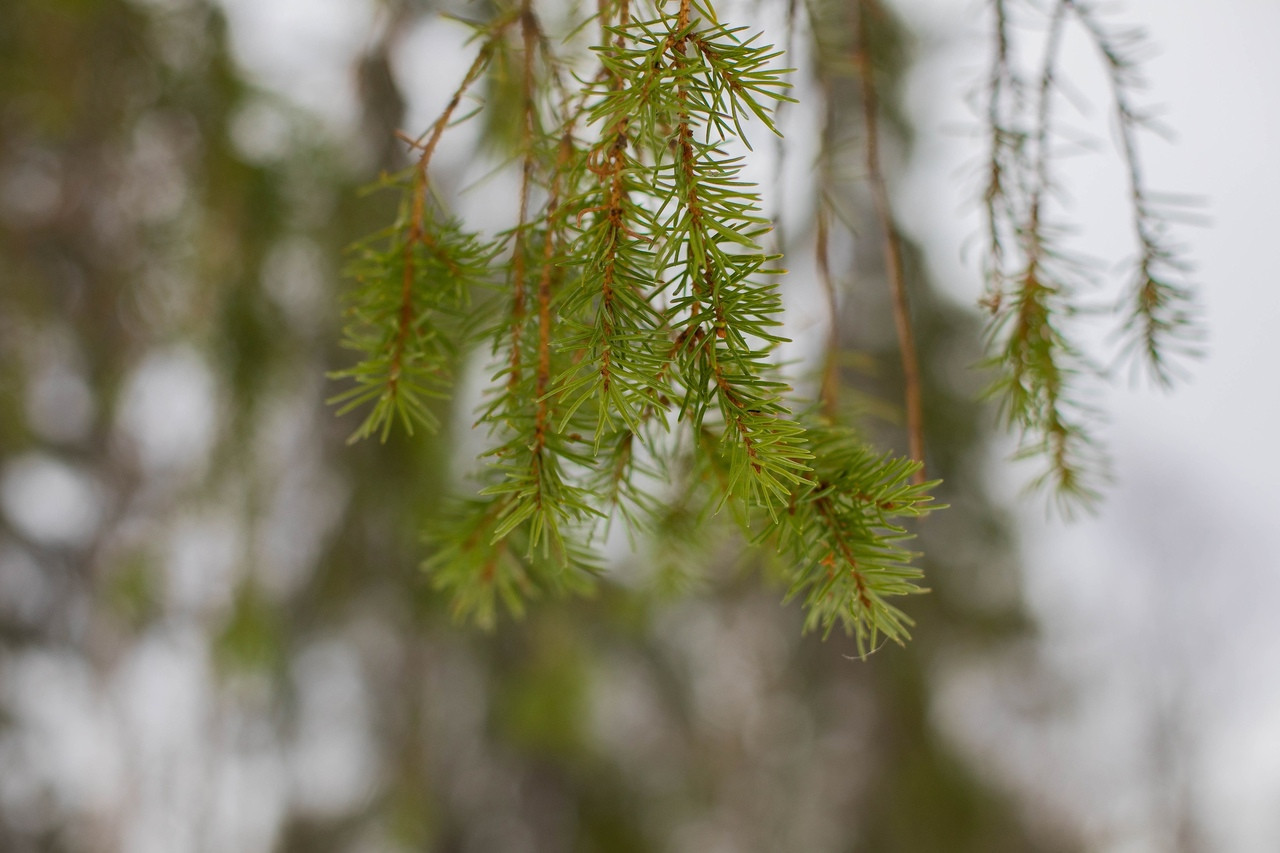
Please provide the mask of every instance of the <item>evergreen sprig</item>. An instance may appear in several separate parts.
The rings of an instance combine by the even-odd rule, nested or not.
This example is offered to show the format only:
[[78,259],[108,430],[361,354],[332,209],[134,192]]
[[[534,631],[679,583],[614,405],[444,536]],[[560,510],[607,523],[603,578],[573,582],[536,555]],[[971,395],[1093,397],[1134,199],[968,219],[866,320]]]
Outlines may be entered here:
[[[410,202],[392,229],[358,250],[356,305],[347,331],[364,361],[337,376],[357,382],[337,399],[348,409],[375,404],[356,435],[387,434],[393,412],[406,424],[435,425],[422,396],[446,393],[457,354],[487,339],[494,368],[477,423],[492,441],[478,495],[458,503],[430,533],[436,551],[427,564],[436,585],[452,594],[455,614],[491,625],[500,604],[515,614],[539,590],[588,590],[602,562],[589,543],[613,517],[623,518],[632,534],[667,530],[676,518],[702,525],[725,506],[749,533],[759,524],[798,566],[792,593],[803,591],[812,626],[827,632],[839,621],[864,643],[881,634],[901,641],[909,621],[886,600],[914,590],[899,541],[906,533],[890,519],[924,507],[923,490],[898,491],[900,475],[915,468],[859,447],[851,432],[837,442],[806,428],[794,415],[773,351],[784,340],[775,261],[759,244],[770,225],[731,145],[745,143],[748,120],[775,131],[768,105],[787,99],[786,70],[773,65],[780,55],[740,29],[722,25],[708,5],[684,1],[634,15],[629,1],[604,4],[598,72],[575,92],[563,84],[568,67],[552,50],[530,1],[476,26],[477,58],[445,111],[418,146],[419,160],[405,180]],[[517,223],[488,243],[468,234],[427,203],[430,157],[460,98],[490,65],[503,73],[503,108],[516,126],[509,140],[520,177]],[[488,327],[461,324],[472,291],[497,286]],[[843,560],[837,582],[815,581],[810,573]],[[673,479],[687,483],[681,496],[660,494]],[[699,511],[688,505],[699,494],[708,505]]]
[[890,599],[926,591],[917,582],[923,574],[910,563],[915,555],[902,546],[911,536],[903,520],[921,517],[938,508],[930,494],[939,482],[912,483],[920,462],[873,450],[851,428],[827,423],[812,424],[805,434],[815,466],[800,488],[796,489],[779,523],[764,525],[759,541],[776,541],[779,550],[791,559],[789,596],[802,599],[807,609],[806,626],[829,634],[838,623],[854,635],[862,656],[878,647],[880,637],[901,643],[909,636],[910,619]]
[[[818,418],[790,388],[777,363],[777,346],[785,341],[777,262],[761,245],[772,225],[742,167],[751,122],[777,133],[772,108],[790,98],[780,52],[758,43],[761,35],[722,23],[705,0],[602,0],[593,74],[559,51],[530,0],[518,0],[473,27],[477,56],[437,121],[411,145],[417,160],[398,182],[406,198],[395,224],[356,248],[345,342],[362,356],[358,365],[334,375],[352,385],[334,398],[343,412],[368,409],[353,437],[386,436],[393,425],[437,427],[429,400],[449,394],[460,357],[490,359],[489,381],[474,424],[489,442],[475,494],[454,503],[430,528],[432,582],[451,596],[454,614],[486,626],[543,592],[590,592],[605,564],[597,546],[614,519],[623,521],[633,542],[676,535],[700,540],[685,550],[667,541],[654,554],[710,548],[723,510],[754,543],[777,553],[790,592],[806,609],[806,627],[827,634],[840,625],[866,655],[884,639],[903,643],[913,622],[894,602],[921,590],[907,524],[937,508],[923,474],[921,412],[901,253],[877,147],[879,109],[867,25],[883,12],[869,0],[858,3],[856,53],[873,193],[886,240],[907,384],[912,457],[872,449],[851,425],[837,423],[834,334],[826,360]],[[1010,55],[1006,0],[995,0],[998,34],[988,113],[992,143],[986,192],[991,362],[1002,374],[993,388],[1006,423],[1024,436],[1023,453],[1048,459],[1046,478],[1070,501],[1093,501],[1101,461],[1078,382],[1095,371],[1070,329],[1088,270],[1066,251],[1051,213],[1051,105],[1061,31],[1073,16],[1093,35],[1110,70],[1120,120],[1129,135],[1141,122],[1127,98],[1132,68],[1083,3],[1058,0],[1039,79],[1024,81]],[[501,123],[507,164],[518,177],[515,223],[492,238],[470,233],[433,199],[431,157],[461,102],[488,73],[492,102],[472,112]],[[1141,259],[1124,327],[1162,379],[1165,352],[1190,325],[1179,259],[1165,244],[1128,135],[1123,137]],[[826,221],[818,219],[819,267],[832,311],[837,302],[826,259]]]
[[331,378],[352,380],[354,386],[330,399],[340,414],[367,407],[368,413],[350,437],[352,441],[376,435],[384,441],[397,420],[410,435],[416,424],[434,433],[440,424],[430,408],[430,398],[448,398],[454,379],[454,364],[468,334],[468,311],[473,290],[487,281],[496,248],[451,219],[434,222],[415,239],[406,228],[407,206],[394,226],[356,245],[348,273],[358,286],[350,295],[342,344],[360,354],[362,360],[352,368],[333,373]]
[[1054,0],[1045,13],[1026,3],[1032,14],[1049,16],[1039,72],[1031,79],[1022,72],[1012,50],[1014,0],[992,0],[995,54],[986,84],[989,155],[985,165],[986,263],[988,291],[983,303],[990,312],[987,366],[998,374],[988,393],[997,401],[1003,422],[1021,436],[1017,458],[1041,459],[1044,469],[1031,485],[1048,487],[1065,513],[1094,508],[1110,475],[1109,459],[1097,436],[1102,414],[1085,401],[1090,382],[1105,372],[1079,342],[1085,310],[1081,294],[1097,288],[1095,266],[1075,257],[1065,244],[1067,229],[1054,215],[1049,202],[1060,193],[1051,169],[1057,135],[1052,106],[1060,91],[1060,49],[1068,26],[1077,24],[1096,47],[1110,83],[1122,160],[1126,170],[1137,257],[1126,297],[1115,300],[1121,358],[1143,365],[1158,384],[1167,388],[1180,374],[1179,358],[1197,354],[1200,335],[1192,288],[1185,280],[1190,268],[1168,236],[1169,213],[1158,206],[1143,181],[1137,146],[1138,131],[1153,126],[1134,106],[1132,92],[1139,83],[1134,55],[1144,44],[1140,32],[1114,33],[1105,26],[1093,5],[1079,0]]

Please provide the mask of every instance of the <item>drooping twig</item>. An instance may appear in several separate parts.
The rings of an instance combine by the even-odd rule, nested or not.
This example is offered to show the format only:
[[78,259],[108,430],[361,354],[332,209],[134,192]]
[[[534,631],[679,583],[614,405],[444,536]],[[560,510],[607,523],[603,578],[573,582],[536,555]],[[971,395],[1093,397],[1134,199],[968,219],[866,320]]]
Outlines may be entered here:
[[999,314],[1002,305],[1008,273],[1005,267],[1005,254],[1001,231],[1001,214],[1009,215],[1000,208],[1008,206],[1010,185],[1017,177],[1009,174],[1012,166],[1005,162],[1013,141],[1014,132],[1007,124],[1004,113],[1006,99],[1017,96],[1018,81],[1011,67],[1008,13],[1005,0],[993,0],[994,29],[993,40],[994,48],[991,66],[986,84],[986,122],[990,136],[985,185],[982,197],[987,241],[986,292],[979,303],[993,314]]
[[819,397],[823,414],[834,421],[838,416],[840,379],[838,370],[840,346],[839,333],[840,327],[836,286],[831,274],[829,252],[829,223],[825,202],[820,202],[818,209],[815,246],[815,259],[818,275],[826,300],[829,319],[828,339],[824,355]]
[[438,142],[467,89],[477,80],[489,62],[494,42],[492,38],[482,46],[466,75],[431,129],[425,145],[421,140],[408,140],[412,146],[420,148],[420,153],[414,165],[410,222],[402,250],[402,273],[400,303],[386,390],[388,398],[395,398],[399,392],[403,362],[413,328],[414,309],[413,288],[417,268],[414,246],[428,241],[425,218],[426,197],[429,190],[428,167]]
[[1150,121],[1132,104],[1131,89],[1141,84],[1131,52],[1144,43],[1141,31],[1111,33],[1098,18],[1093,5],[1076,0],[1061,0],[1062,5],[1073,14],[1089,35],[1102,58],[1112,96],[1117,136],[1127,178],[1132,223],[1138,256],[1125,328],[1132,336],[1127,349],[1144,360],[1155,383],[1168,389],[1179,377],[1178,367],[1169,363],[1166,354],[1196,355],[1201,331],[1188,309],[1194,300],[1193,289],[1182,281],[1190,268],[1175,246],[1170,246],[1162,230],[1164,216],[1154,208],[1141,168],[1138,149],[1138,129],[1151,127]]
[[526,234],[530,193],[535,163],[534,132],[535,128],[534,73],[534,60],[537,41],[530,0],[524,0],[521,9],[521,30],[523,45],[521,88],[520,142],[523,149],[517,223],[514,238],[512,262],[511,350],[508,380],[508,389],[512,394],[519,385],[521,377],[521,344],[526,311],[526,279],[527,275]]
[[879,152],[878,101],[868,34],[871,11],[866,0],[858,5],[858,36],[855,51],[861,80],[866,140],[866,165],[875,208],[882,229],[886,269],[892,296],[893,311],[904,377],[904,390],[909,454],[922,465],[913,475],[913,483],[924,483],[924,441],[920,373],[906,290],[900,238],[893,216]]

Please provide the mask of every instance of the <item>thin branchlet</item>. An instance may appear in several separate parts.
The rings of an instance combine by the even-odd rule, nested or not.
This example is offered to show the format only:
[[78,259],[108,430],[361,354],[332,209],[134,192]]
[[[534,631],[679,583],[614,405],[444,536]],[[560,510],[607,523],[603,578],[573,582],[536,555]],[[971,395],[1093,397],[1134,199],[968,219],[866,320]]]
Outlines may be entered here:
[[521,372],[521,345],[526,313],[527,239],[528,211],[536,158],[534,138],[535,122],[535,78],[534,69],[536,37],[530,0],[524,0],[521,9],[521,35],[523,43],[521,84],[520,139],[522,153],[517,225],[514,232],[514,246],[512,256],[512,301],[510,331],[510,363],[507,381],[509,392],[514,392],[520,386]]
[[886,269],[892,298],[893,314],[902,368],[908,445],[910,456],[921,464],[913,475],[916,484],[924,482],[925,443],[920,368],[910,315],[900,237],[892,210],[879,151],[880,137],[877,93],[869,33],[871,16],[877,13],[872,0],[860,0],[858,7],[856,58],[860,77],[866,139],[865,150],[868,178],[883,240]]
[[[342,414],[373,403],[368,414],[351,436],[352,441],[378,434],[385,442],[396,419],[411,434],[415,423],[434,430],[439,424],[425,401],[448,385],[452,347],[440,322],[463,308],[471,285],[484,278],[493,249],[451,222],[432,223],[426,204],[430,192],[429,165],[440,139],[467,91],[481,76],[490,61],[496,41],[510,22],[510,18],[495,20],[490,37],[483,42],[470,68],[435,122],[419,139],[402,138],[418,151],[406,184],[407,203],[396,226],[358,245],[350,273],[361,286],[352,296],[343,344],[361,353],[364,360],[354,368],[333,373],[333,378],[354,380],[354,387],[331,398]],[[435,286],[440,277],[447,278],[452,286]],[[385,240],[389,247],[381,250],[375,244]]]
[[1141,363],[1155,383],[1168,389],[1184,374],[1178,359],[1197,355],[1203,332],[1196,319],[1193,288],[1185,280],[1191,268],[1177,247],[1168,241],[1165,216],[1154,204],[1143,176],[1138,147],[1139,130],[1152,127],[1149,119],[1134,104],[1132,91],[1142,84],[1134,54],[1141,49],[1146,40],[1140,31],[1113,33],[1103,23],[1093,4],[1072,0],[1063,0],[1063,4],[1085,29],[1103,61],[1112,96],[1115,125],[1125,169],[1134,237],[1138,250],[1128,293],[1119,305],[1124,317],[1123,336],[1127,339],[1121,355]]

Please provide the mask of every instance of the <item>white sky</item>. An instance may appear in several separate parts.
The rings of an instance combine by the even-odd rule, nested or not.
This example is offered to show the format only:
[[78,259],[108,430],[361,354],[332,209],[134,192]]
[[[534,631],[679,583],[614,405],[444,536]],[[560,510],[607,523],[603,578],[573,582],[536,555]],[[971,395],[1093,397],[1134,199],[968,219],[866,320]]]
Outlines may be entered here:
[[[1207,196],[1208,228],[1183,229],[1211,326],[1208,358],[1193,366],[1194,380],[1171,395],[1126,386],[1105,400],[1114,422],[1108,431],[1119,481],[1098,519],[1067,525],[1046,521],[1034,506],[1022,513],[1029,590],[1044,628],[1046,655],[1095,690],[1091,708],[1081,709],[1077,761],[1089,762],[1087,744],[1142,730],[1125,719],[1137,705],[1164,706],[1181,719],[1191,793],[1211,849],[1260,852],[1280,850],[1280,621],[1272,611],[1280,595],[1280,526],[1269,522],[1280,505],[1280,450],[1274,431],[1280,404],[1274,366],[1280,363],[1280,299],[1275,294],[1275,229],[1280,219],[1280,100],[1274,91],[1280,79],[1280,4],[1270,0],[1131,0],[1105,7],[1116,23],[1140,23],[1159,52],[1145,64],[1148,102],[1165,106],[1164,121],[1178,134],[1172,144],[1148,137],[1141,152],[1154,189]],[[923,154],[911,184],[899,198],[899,211],[928,246],[935,275],[969,302],[980,292],[974,265],[960,262],[961,244],[978,226],[964,211],[973,199],[957,174],[977,149],[948,128],[971,121],[962,99],[988,55],[977,2],[899,0],[912,19],[951,44],[927,51],[912,90]],[[1093,159],[1068,173],[1089,248],[1106,253],[1128,230],[1122,202],[1104,192],[1119,176]],[[1094,108],[1091,116],[1071,120],[1108,143],[1105,93],[1096,87],[1091,55],[1067,43],[1068,64]],[[1100,781],[1093,794],[1122,821],[1124,774],[1140,772],[1132,766]],[[1102,845],[1105,850],[1159,850],[1161,839],[1120,831]],[[1086,766],[1066,775],[1102,773]]]

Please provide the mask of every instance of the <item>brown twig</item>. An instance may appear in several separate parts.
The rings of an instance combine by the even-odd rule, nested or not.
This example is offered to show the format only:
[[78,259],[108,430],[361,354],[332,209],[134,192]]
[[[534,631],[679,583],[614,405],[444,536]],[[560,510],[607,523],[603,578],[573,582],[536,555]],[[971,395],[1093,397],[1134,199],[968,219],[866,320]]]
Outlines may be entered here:
[[830,271],[828,214],[825,200],[820,202],[817,214],[817,233],[815,245],[815,257],[819,280],[822,285],[826,299],[830,325],[821,378],[820,399],[823,414],[833,421],[838,417],[840,382],[838,367],[840,346],[839,335],[840,330],[836,287]]
[[550,187],[546,218],[548,225],[544,239],[542,264],[537,295],[539,311],[539,358],[535,389],[536,402],[535,423],[535,459],[539,458],[546,441],[548,410],[547,394],[551,375],[552,282],[557,230],[551,226],[557,215],[560,202],[560,178],[572,154],[572,139],[566,132],[561,141],[557,157],[557,164]]
[[913,475],[912,482],[918,484],[925,482],[924,463],[924,442],[920,372],[906,292],[900,237],[894,221],[879,153],[878,104],[868,33],[869,10],[867,0],[862,0],[858,7],[859,16],[856,55],[862,86],[864,118],[867,138],[866,157],[868,176],[874,203],[883,233],[885,262],[892,296],[893,312],[902,362],[909,454],[922,465]]
[[1007,274],[1005,269],[1004,246],[1001,236],[999,208],[1008,205],[1008,167],[1005,162],[1008,152],[1011,131],[1004,120],[1003,107],[1007,98],[1016,96],[1016,92],[1009,92],[1017,86],[1010,62],[1010,46],[1006,0],[993,0],[995,48],[987,83],[987,124],[990,131],[990,144],[986,184],[983,194],[983,206],[988,245],[986,290],[979,304],[993,314],[999,314],[1002,305]]
[[443,132],[466,91],[479,77],[489,60],[496,35],[482,46],[469,70],[429,132],[429,137],[424,144],[422,138],[410,139],[405,134],[396,134],[421,152],[415,164],[412,188],[410,227],[403,247],[403,268],[400,307],[388,381],[387,394],[394,398],[397,392],[404,355],[412,330],[414,312],[413,301],[413,285],[416,273],[414,246],[426,240],[425,214],[425,200],[429,187],[428,166]]
[[819,76],[818,84],[822,91],[822,101],[824,105],[819,182],[815,209],[816,235],[814,248],[817,273],[826,300],[829,324],[828,335],[823,360],[819,392],[819,401],[822,413],[833,422],[839,418],[839,400],[841,388],[840,363],[840,323],[837,285],[831,273],[830,260],[830,221],[832,203],[826,189],[831,176],[831,152],[834,147],[835,106],[832,95],[832,87],[829,75]]
[[507,23],[501,23],[491,38],[484,43],[464,78],[441,114],[428,132],[426,143],[420,137],[411,144],[420,149],[421,153],[415,165],[413,206],[411,216],[411,234],[415,239],[423,233],[425,218],[425,197],[428,186],[427,172],[430,161],[440,139],[467,89],[474,84],[488,63],[497,40],[505,29]]
[[512,305],[510,371],[508,378],[508,390],[514,393],[521,379],[521,354],[520,349],[526,312],[526,230],[530,191],[535,163],[534,139],[534,60],[537,41],[536,29],[529,0],[525,0],[521,8],[521,28],[523,43],[521,128],[521,143],[523,151],[517,225],[514,238],[512,262]]
[[[866,613],[870,622],[873,601],[857,559],[848,543],[848,538],[844,533],[832,508],[830,498],[822,497],[814,503],[832,535],[831,538],[848,566],[849,575],[853,580],[858,602]],[[828,565],[829,571],[834,571],[834,565]]]

